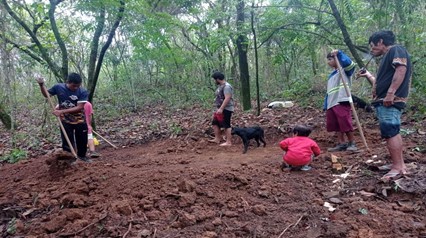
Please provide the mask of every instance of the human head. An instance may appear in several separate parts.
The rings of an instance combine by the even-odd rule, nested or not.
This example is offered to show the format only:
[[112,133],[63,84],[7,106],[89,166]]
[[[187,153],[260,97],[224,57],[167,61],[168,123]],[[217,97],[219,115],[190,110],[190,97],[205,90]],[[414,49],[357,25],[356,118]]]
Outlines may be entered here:
[[213,73],[211,77],[215,80],[216,84],[220,84],[225,78],[224,74],[218,71],[217,71]]
[[334,54],[330,52],[330,53],[327,54],[327,63],[330,67],[335,68],[337,67],[337,63],[336,65]]
[[75,91],[81,86],[82,80],[81,76],[79,74],[75,73],[70,73],[67,78],[66,85],[71,91]]
[[293,128],[293,133],[294,135],[308,137],[310,134],[312,130],[308,127],[303,125],[298,125]]
[[387,31],[383,30],[374,33],[371,35],[368,42],[371,50],[371,54],[375,56],[379,56],[385,54],[387,51],[389,46],[391,46],[395,44],[395,36],[393,32],[391,31]]

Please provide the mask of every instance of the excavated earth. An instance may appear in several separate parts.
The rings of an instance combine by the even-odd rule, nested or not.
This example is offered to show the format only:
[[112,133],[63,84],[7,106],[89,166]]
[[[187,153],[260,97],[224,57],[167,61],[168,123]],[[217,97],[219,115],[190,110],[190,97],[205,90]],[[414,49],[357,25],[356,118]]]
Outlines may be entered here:
[[[192,108],[189,116],[183,111],[171,111],[165,108],[145,108],[143,112],[128,115],[126,122],[98,122],[105,130],[98,131],[119,148],[115,149],[100,138],[101,145],[96,148],[103,155],[89,163],[79,161],[72,165],[55,161],[58,145],[51,146],[42,153],[36,153],[28,159],[14,164],[2,163],[0,167],[0,234],[4,237],[225,237],[358,237],[362,238],[399,237],[426,237],[426,153],[425,118],[417,119],[414,111],[403,114],[404,157],[410,172],[396,181],[384,182],[380,180],[385,171],[380,171],[378,166],[390,163],[385,143],[381,140],[374,114],[357,109],[368,149],[364,145],[358,129],[356,135],[359,152],[344,152],[328,153],[327,148],[335,145],[335,136],[325,131],[325,114],[318,109],[297,106],[275,110],[264,109],[258,117],[250,113],[236,112],[232,124],[242,126],[260,125],[265,131],[267,147],[256,147],[253,140],[247,153],[242,155],[242,143],[239,137],[233,137],[233,146],[224,148],[208,142],[212,135],[209,121],[211,112],[198,108]],[[311,137],[322,147],[321,155],[313,160],[311,171],[281,171],[282,153],[277,143],[290,136],[293,125],[304,123],[314,127]],[[341,170],[333,169],[332,156],[343,166]],[[154,124],[158,132],[146,133]]]

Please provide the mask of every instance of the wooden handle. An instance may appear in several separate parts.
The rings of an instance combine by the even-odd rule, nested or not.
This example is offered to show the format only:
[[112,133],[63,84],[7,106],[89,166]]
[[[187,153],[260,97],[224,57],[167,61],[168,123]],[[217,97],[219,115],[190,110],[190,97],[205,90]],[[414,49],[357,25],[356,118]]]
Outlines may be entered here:
[[92,129],[92,132],[98,136],[109,144],[115,148],[117,148],[117,146],[116,146],[109,141],[105,138],[103,137],[98,133]]

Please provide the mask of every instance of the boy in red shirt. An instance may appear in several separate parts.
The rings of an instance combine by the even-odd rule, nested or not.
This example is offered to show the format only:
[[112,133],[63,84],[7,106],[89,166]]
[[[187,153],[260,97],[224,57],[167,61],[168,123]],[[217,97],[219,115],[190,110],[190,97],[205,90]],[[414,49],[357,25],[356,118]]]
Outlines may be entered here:
[[320,149],[316,142],[308,137],[311,133],[311,129],[305,126],[301,125],[297,125],[293,130],[293,137],[284,140],[280,142],[280,148],[285,151],[283,158],[282,168],[289,167],[292,169],[307,171],[311,169],[309,165],[313,157],[320,155]]
[[93,112],[93,108],[91,103],[88,101],[87,101],[84,106],[84,110],[86,123],[88,127],[88,140],[89,156],[92,158],[96,158],[100,157],[100,154],[95,151],[95,144],[93,135],[93,131],[91,121]]

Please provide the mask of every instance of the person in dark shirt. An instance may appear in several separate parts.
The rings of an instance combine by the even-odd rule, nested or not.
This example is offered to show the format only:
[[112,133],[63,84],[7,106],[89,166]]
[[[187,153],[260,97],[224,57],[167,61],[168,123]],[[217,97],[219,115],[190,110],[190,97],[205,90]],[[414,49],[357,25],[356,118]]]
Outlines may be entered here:
[[358,72],[358,76],[365,77],[373,84],[373,101],[379,121],[380,129],[382,138],[386,139],[387,147],[393,164],[389,166],[390,171],[382,177],[382,180],[389,180],[406,173],[406,167],[403,158],[403,142],[400,133],[401,117],[402,111],[405,107],[409,93],[410,84],[412,72],[412,65],[409,54],[403,46],[395,44],[395,36],[393,32],[382,30],[372,34],[369,39],[369,44],[372,56],[383,56],[380,63],[376,78],[368,71],[362,72]]
[[[37,77],[36,80],[39,83],[40,89],[44,97],[48,97],[48,94],[52,96],[56,95],[59,103],[59,107],[53,111],[54,115],[60,118],[67,135],[72,145],[76,145],[78,158],[86,162],[92,162],[86,157],[88,137],[87,133],[88,129],[84,116],[84,105],[88,100],[88,91],[81,87],[82,80],[80,75],[76,73],[72,73],[68,75],[66,83],[60,83],[56,84],[51,88],[47,90],[44,85],[45,80],[41,77]],[[62,148],[65,151],[71,152],[71,150],[61,129]]]

